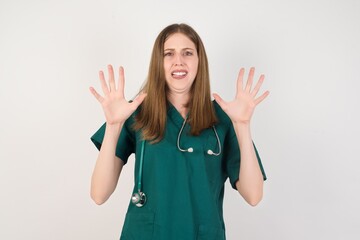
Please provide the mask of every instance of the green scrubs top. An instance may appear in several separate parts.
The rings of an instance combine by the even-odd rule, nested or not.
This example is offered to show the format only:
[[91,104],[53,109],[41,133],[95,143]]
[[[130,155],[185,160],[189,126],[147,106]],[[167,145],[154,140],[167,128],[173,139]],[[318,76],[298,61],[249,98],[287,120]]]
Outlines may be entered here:
[[[206,154],[209,149],[215,153],[219,152],[218,142],[215,133],[212,128],[203,130],[199,136],[190,136],[190,125],[186,124],[181,135],[180,148],[184,149],[193,148],[193,152],[181,152],[177,146],[177,139],[184,120],[178,111],[170,103],[168,108],[165,134],[163,139],[155,145],[145,141],[142,184],[142,190],[147,196],[147,203],[141,208],[134,206],[130,201],[120,239],[125,240],[203,240],[225,240],[225,227],[223,217],[224,184],[228,177],[232,186],[236,190],[235,184],[238,179],[240,164],[240,151],[232,123],[229,118],[214,100],[215,110],[219,121],[215,126],[221,145],[221,154],[217,156]],[[133,192],[137,192],[139,165],[142,138],[140,132],[134,131],[131,127],[134,121],[134,113],[125,123],[119,138],[115,154],[126,163],[132,153],[136,154],[134,185]],[[90,138],[99,150],[104,136],[106,123]],[[264,180],[266,176],[258,154],[255,149]]]

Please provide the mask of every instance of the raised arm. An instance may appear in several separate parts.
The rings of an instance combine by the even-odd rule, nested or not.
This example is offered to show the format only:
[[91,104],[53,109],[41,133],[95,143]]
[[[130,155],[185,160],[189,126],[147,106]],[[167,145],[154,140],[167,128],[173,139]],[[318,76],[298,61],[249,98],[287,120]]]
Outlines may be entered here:
[[251,118],[257,105],[265,99],[268,96],[269,92],[268,90],[258,97],[256,97],[264,79],[264,75],[261,75],[259,80],[252,90],[252,86],[255,68],[251,68],[245,88],[243,84],[244,69],[242,68],[239,73],[237,81],[237,91],[235,99],[230,102],[225,102],[219,95],[214,94],[215,99],[223,110],[227,113],[233,124],[239,145],[241,158],[240,166],[239,179],[236,183],[237,190],[248,203],[253,206],[257,205],[262,198],[263,190],[263,178],[252,141],[250,126]]
[[106,82],[103,71],[98,72],[104,96],[102,96],[92,87],[90,87],[90,91],[102,106],[106,120],[106,126],[104,138],[102,143],[92,176],[91,183],[91,188],[90,195],[96,204],[103,204],[110,196],[114,191],[116,187],[124,162],[115,155],[116,147],[123,125],[126,120],[137,108],[142,102],[146,96],[146,93],[141,93],[130,103],[124,99],[124,71],[122,67],[119,68],[119,75],[118,86],[116,89],[113,67],[108,64],[108,85]]

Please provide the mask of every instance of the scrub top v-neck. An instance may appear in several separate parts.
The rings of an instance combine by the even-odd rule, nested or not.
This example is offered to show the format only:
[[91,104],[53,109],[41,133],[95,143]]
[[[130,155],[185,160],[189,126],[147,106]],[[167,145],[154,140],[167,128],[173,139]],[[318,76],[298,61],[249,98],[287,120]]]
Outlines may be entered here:
[[[199,136],[190,136],[190,127],[187,123],[182,131],[179,146],[183,149],[193,148],[193,152],[183,152],[178,149],[177,142],[178,136],[184,120],[178,111],[169,103],[167,114],[166,129],[164,137],[161,141],[155,144],[145,142],[142,182],[142,191],[147,195],[147,203],[140,209],[130,202],[121,235],[121,240],[161,240],[165,239],[214,240],[226,240],[223,213],[224,184],[228,177],[232,186],[236,190],[235,184],[238,179],[240,164],[240,153],[237,139],[231,121],[215,101],[214,104],[218,122],[215,126],[221,145],[221,152],[219,156],[209,155],[208,150],[218,153],[220,151],[214,130],[210,128],[202,131]],[[133,192],[137,192],[137,187],[141,146],[142,141],[140,132],[132,130],[135,112],[125,123],[121,132],[116,149],[116,155],[126,163],[132,153],[136,154],[134,185]],[[105,131],[106,123],[90,138],[96,146],[100,150]],[[264,181],[266,176],[258,153],[254,146]]]

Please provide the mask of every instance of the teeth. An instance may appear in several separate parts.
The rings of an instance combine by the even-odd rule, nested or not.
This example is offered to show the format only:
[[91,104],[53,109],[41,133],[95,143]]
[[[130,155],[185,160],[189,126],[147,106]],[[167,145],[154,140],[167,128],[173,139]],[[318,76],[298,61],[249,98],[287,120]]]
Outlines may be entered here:
[[178,76],[182,76],[186,75],[186,72],[174,72],[171,74]]

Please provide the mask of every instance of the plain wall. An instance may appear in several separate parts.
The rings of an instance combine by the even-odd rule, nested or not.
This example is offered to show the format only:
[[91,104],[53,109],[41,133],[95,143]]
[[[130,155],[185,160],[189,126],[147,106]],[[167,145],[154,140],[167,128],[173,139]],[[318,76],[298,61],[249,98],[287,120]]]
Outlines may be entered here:
[[268,176],[263,201],[255,208],[251,207],[226,183],[224,210],[228,239],[291,239],[295,240],[314,239],[360,239],[359,174],[359,132],[360,2],[356,0],[288,1],[284,0],[174,1],[136,1],[104,0],[39,1],[0,0],[0,235],[0,239],[118,239],[130,197],[133,181],[133,156],[122,172],[117,189],[105,205],[97,206],[89,197],[90,179],[98,152],[89,139],[105,120],[100,106],[87,89],[92,86],[101,91],[97,72],[108,64],[124,65],[126,78],[126,96],[129,100],[136,94],[146,77],[152,46],[158,33],[168,24],[184,22],[194,27],[203,39],[209,57],[212,89],[228,100],[234,98],[237,74],[240,67],[256,66],[256,77],[263,73],[267,76],[262,90],[270,89],[270,96],[257,108],[252,120],[252,133]]

